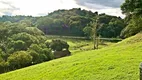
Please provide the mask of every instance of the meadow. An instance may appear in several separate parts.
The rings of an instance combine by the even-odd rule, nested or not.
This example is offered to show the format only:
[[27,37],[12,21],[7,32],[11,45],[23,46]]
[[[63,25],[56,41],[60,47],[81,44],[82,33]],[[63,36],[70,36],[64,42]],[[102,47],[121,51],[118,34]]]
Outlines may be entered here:
[[[124,40],[115,44],[113,44],[107,47],[102,48],[102,49],[97,50],[81,51],[76,53],[78,54],[74,54],[71,56],[53,60],[36,65],[21,69],[17,70],[2,74],[0,74],[0,80],[138,80],[139,78],[139,65],[141,61],[142,63],[142,34],[137,34],[137,35]],[[69,44],[73,45],[76,43],[69,42]]]
[[[84,37],[80,37],[70,36],[60,36],[56,35],[58,36],[52,35],[48,35],[47,38],[48,40],[47,41],[51,42],[51,41],[56,39],[60,40],[67,41],[67,42],[69,45],[70,46],[69,49],[72,53],[73,54],[80,52],[85,51],[93,50],[94,42],[93,40],[89,40]],[[98,48],[101,49],[107,47],[116,43],[120,41],[121,41],[121,39],[113,38],[102,38],[100,39],[99,40],[99,44]]]

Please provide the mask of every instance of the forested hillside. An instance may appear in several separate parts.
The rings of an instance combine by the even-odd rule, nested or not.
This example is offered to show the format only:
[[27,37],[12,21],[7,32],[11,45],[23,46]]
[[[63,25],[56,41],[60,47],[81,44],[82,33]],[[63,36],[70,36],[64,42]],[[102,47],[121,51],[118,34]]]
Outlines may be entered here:
[[[90,35],[92,31],[90,31],[89,32],[88,27],[92,29],[94,26],[97,18],[100,24],[97,30],[99,36],[109,38],[119,37],[122,29],[126,27],[125,26],[124,20],[119,17],[107,15],[105,14],[98,14],[98,12],[93,12],[85,10],[83,10],[79,8],[72,8],[74,9],[66,10],[58,10],[48,14],[47,16],[38,17],[26,16],[2,16],[0,19],[1,22],[9,21],[12,22],[23,22],[27,23],[29,27],[32,26],[36,27],[43,31],[45,34],[50,35],[55,35],[72,36],[93,36],[91,35]],[[86,26],[87,28],[87,30],[83,31]],[[93,26],[92,24],[93,22]]]
[[[109,15],[103,13],[99,14],[98,12],[94,12],[86,10],[79,8],[74,8],[67,10],[63,9],[59,9],[52,12],[47,15],[37,17],[21,15],[9,16],[1,14],[1,8],[0,11],[0,15],[4,15],[0,17],[0,80],[34,80],[40,80],[44,79],[55,80],[53,79],[62,80],[66,79],[73,80],[133,80],[137,80],[139,75],[138,74],[139,70],[138,66],[142,60],[142,0],[125,0],[121,7],[122,13],[127,16],[123,19],[120,17]],[[10,3],[0,1],[0,4],[4,4],[13,8],[17,8]],[[122,41],[120,42],[116,43],[112,40]],[[67,58],[58,59],[56,58],[66,57]],[[27,66],[29,68],[23,68]],[[123,41],[120,40],[124,39]]]
[[[39,18],[36,23],[37,27],[47,34],[57,35],[62,35],[79,36],[88,36],[88,35],[89,34],[84,34],[87,32],[82,30],[86,27],[90,27],[92,29],[95,25],[96,20],[98,19],[99,21],[100,26],[99,27],[97,30],[98,34],[99,35],[103,37],[109,37],[107,38],[115,37],[119,37],[121,31],[125,26],[123,19],[119,18],[121,17],[112,16],[104,14],[98,14],[98,12],[94,12],[94,13],[90,11],[84,10],[79,9],[81,8],[73,8],[75,9],[67,10],[59,10],[55,11],[44,17]],[[93,23],[94,23],[94,25],[90,25]],[[92,31],[89,32],[91,34]],[[90,36],[92,36],[93,35],[89,35]],[[88,33],[88,29],[87,31]]]

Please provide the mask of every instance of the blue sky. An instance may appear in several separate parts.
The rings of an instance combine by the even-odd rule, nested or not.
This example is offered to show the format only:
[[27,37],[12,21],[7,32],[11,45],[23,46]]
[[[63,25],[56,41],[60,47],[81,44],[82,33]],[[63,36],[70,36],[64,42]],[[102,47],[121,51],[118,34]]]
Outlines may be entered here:
[[93,12],[98,11],[100,13],[105,13],[111,15],[119,16],[124,17],[124,15],[122,15],[120,8],[120,6],[123,2],[125,0],[0,0],[0,16],[5,15],[13,15],[11,16],[18,15],[25,15],[40,16],[47,15],[49,13],[59,9],[65,9],[80,8],[93,11]]

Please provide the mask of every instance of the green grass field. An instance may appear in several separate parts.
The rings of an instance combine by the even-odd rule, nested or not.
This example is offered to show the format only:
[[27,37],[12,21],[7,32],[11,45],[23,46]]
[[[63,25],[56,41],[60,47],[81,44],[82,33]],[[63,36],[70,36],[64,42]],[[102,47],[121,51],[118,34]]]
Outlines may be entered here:
[[[32,66],[14,71],[8,72],[9,73],[0,74],[0,80],[139,80],[139,65],[141,61],[142,63],[142,34],[137,34],[137,35],[110,46],[97,50],[83,51],[78,52],[78,53],[68,57],[57,59],[47,62]],[[71,43],[69,43],[73,45],[75,44]]]
[[[73,53],[71,54],[75,54],[79,52],[93,50],[93,48],[94,44],[92,40],[86,40],[85,38],[81,37],[70,37],[64,36],[66,37],[54,36],[49,36],[47,37],[49,42],[53,39],[59,39],[64,41],[68,41],[67,42],[70,46],[69,50]],[[107,47],[116,43],[117,42],[113,42],[100,40],[99,43],[99,49],[101,49],[105,47]]]

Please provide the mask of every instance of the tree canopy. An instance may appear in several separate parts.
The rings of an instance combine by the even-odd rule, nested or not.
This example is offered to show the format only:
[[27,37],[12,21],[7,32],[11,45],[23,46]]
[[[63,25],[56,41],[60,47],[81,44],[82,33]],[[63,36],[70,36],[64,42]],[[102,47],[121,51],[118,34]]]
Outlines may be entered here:
[[125,2],[121,5],[121,9],[123,12],[123,13],[127,15],[132,14],[141,14],[142,12],[142,5],[141,7],[142,3],[142,0],[125,0]]
[[[59,10],[55,11],[44,17],[42,17],[38,19],[36,24],[38,28],[42,30],[45,34],[54,35],[75,36],[88,36],[88,34],[91,35],[89,34],[91,33],[86,33],[86,30],[90,29],[87,27],[88,28],[84,28],[89,25],[90,26],[89,24],[95,21],[97,17],[99,17],[99,21],[100,23],[105,25],[104,27],[100,26],[99,29],[98,34],[104,37],[116,37],[120,35],[121,30],[125,27],[123,19],[119,18],[121,17],[112,16],[104,14],[98,14],[98,12],[94,12],[94,13],[90,11],[84,10],[79,9],[81,8],[73,8],[75,9],[65,10]],[[112,28],[112,24],[111,26],[109,23],[116,24],[114,25],[113,26],[115,28]],[[105,35],[107,32],[107,31],[111,32],[109,33],[106,35]],[[109,27],[110,27],[109,29],[105,29]],[[85,29],[85,33],[84,31]],[[110,29],[111,28],[111,31]],[[115,35],[112,35],[113,34]]]
[[9,20],[8,22],[4,22],[0,23],[0,56],[0,73],[6,72],[7,71],[16,69],[28,66],[34,64],[35,64],[46,61],[53,59],[51,51],[52,50],[45,45],[46,37],[44,33],[42,31],[35,27],[29,27],[28,25],[22,24],[20,23],[22,22],[17,22],[11,23]]
[[[120,35],[120,30],[125,27],[124,24],[124,20],[119,17],[107,15],[103,13],[104,14],[98,14],[98,12],[94,12],[85,10],[80,8],[72,8],[74,9],[66,10],[57,10],[48,14],[49,15],[39,17],[25,16],[9,16],[3,15],[5,16],[0,17],[0,22],[4,22],[8,21],[11,23],[16,23],[14,22],[22,23],[19,25],[26,26],[27,26],[28,31],[26,32],[31,32],[32,34],[36,34],[37,29],[31,27],[36,27],[42,31],[47,35],[53,35],[70,36],[88,36],[83,30],[86,26],[92,22],[94,22],[99,15],[99,20],[101,24],[104,24],[104,27],[100,26],[100,28],[98,32],[98,34],[104,37],[115,37]],[[115,23],[116,25],[114,26],[118,28],[114,28],[113,29],[111,24],[111,27],[110,27],[109,23],[112,22],[112,21],[112,17],[114,21],[113,22],[115,22],[115,20],[121,23],[121,25]],[[105,35],[108,30],[109,30],[109,34]],[[33,30],[34,31],[29,31],[29,30]],[[111,35],[111,34],[115,34],[116,35]],[[111,29],[112,30],[108,29],[109,28],[111,28]],[[115,29],[119,28],[118,29],[118,30]],[[115,33],[116,32],[118,33]]]
[[125,29],[123,29],[122,33],[121,31],[121,36],[124,38],[129,37],[138,33],[141,31],[142,31],[142,25],[141,27],[142,17],[142,13],[141,15],[142,11],[142,0],[125,0],[125,2],[121,5],[121,9],[126,16],[125,21],[125,22],[127,25]]

